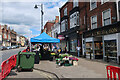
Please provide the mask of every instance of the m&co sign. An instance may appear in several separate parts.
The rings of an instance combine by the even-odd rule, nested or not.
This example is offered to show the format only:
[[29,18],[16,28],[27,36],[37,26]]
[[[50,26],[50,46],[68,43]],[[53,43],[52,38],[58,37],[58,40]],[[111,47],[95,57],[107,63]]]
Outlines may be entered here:
[[58,35],[58,39],[63,40],[65,39],[64,35]]

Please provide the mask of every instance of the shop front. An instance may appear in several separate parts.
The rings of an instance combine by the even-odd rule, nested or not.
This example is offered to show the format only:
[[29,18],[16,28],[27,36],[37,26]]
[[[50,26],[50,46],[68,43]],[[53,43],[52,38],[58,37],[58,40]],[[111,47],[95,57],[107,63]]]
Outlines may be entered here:
[[120,49],[120,30],[119,25],[120,27],[120,22],[119,22],[109,25],[99,28],[87,31],[83,33],[83,40],[82,38],[83,44],[83,53],[84,57],[92,59],[103,59],[105,61],[110,61],[119,63]]
[[62,49],[66,48],[64,47],[67,46],[67,49],[68,53],[75,55],[77,55],[77,52],[76,47],[81,44],[80,43],[79,33],[77,33],[77,31],[79,27],[80,26],[78,26],[74,28],[64,32],[63,32],[58,35],[63,35],[64,37],[64,39],[60,41],[60,42]]

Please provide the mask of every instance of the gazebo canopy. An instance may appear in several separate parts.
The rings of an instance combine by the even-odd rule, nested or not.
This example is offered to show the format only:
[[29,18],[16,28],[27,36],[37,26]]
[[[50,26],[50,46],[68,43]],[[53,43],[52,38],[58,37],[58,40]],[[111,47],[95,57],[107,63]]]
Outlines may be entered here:
[[44,32],[43,33],[36,37],[31,38],[31,42],[46,43],[60,43],[60,39],[53,38],[49,36],[49,35]]

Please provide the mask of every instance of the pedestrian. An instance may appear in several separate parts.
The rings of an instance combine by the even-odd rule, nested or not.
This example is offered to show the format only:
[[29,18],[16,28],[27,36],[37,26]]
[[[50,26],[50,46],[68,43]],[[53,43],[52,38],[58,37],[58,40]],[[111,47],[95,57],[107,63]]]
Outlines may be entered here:
[[65,46],[65,53],[67,53],[67,46]]
[[78,58],[79,56],[81,47],[77,46],[76,48],[78,53]]
[[28,46],[26,50],[26,52],[30,52],[30,47]]

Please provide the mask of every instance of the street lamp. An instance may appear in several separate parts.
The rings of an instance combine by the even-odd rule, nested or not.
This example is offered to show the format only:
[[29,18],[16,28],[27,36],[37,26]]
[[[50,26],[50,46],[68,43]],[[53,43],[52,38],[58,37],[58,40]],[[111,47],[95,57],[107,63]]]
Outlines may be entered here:
[[43,14],[44,16],[43,8],[43,4],[39,5],[35,5],[34,8],[37,9],[38,9],[38,6],[42,7],[41,8],[41,34],[43,31]]

